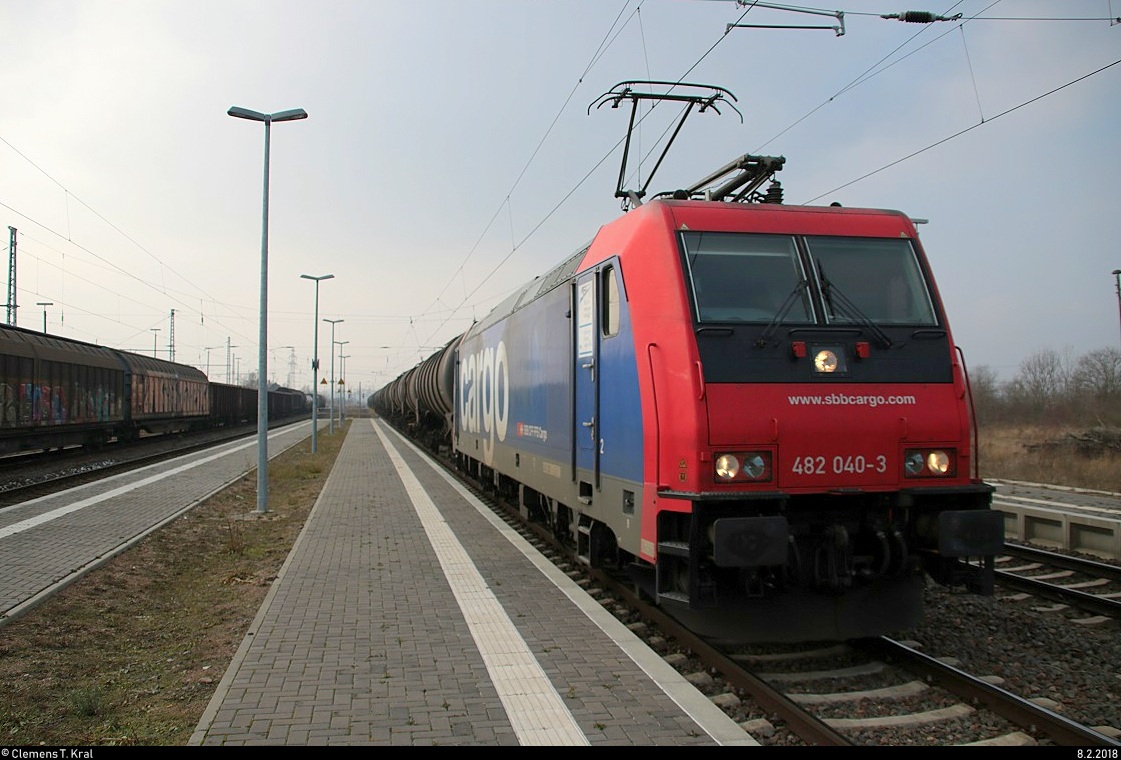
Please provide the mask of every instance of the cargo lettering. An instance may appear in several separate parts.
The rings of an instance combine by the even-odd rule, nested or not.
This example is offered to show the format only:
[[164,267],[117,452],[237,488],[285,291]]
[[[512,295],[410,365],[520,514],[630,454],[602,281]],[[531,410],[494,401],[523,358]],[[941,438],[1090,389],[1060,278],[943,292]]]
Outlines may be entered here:
[[506,348],[503,341],[499,341],[497,347],[488,347],[462,357],[460,365],[460,393],[461,407],[459,416],[462,433],[483,435],[483,459],[488,465],[493,463],[495,440],[504,441],[507,433],[509,410],[509,374]]

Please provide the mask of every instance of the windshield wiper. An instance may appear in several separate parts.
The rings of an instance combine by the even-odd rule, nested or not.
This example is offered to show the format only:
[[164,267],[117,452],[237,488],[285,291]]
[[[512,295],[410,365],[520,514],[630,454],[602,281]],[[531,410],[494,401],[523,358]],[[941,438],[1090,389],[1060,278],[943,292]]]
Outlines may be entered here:
[[761,348],[765,346],[774,332],[783,322],[796,301],[800,293],[803,292],[808,283],[803,278],[788,295],[771,321],[756,340],[756,346]]
[[868,317],[826,277],[820,259],[816,263],[821,285],[822,294],[827,306],[833,314],[842,314],[846,315],[871,332],[877,340],[881,347],[886,349],[891,347],[893,343],[886,333]]

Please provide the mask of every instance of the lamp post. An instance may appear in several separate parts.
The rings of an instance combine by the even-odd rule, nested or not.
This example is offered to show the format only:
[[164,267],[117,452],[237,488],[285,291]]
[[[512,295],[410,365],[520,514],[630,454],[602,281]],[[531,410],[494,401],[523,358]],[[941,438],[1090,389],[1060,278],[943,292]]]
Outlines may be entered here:
[[334,356],[333,347],[335,342],[334,335],[335,325],[344,321],[343,319],[332,320],[328,319],[324,319],[324,321],[332,324],[332,340],[331,361],[331,376],[330,405],[329,409],[330,417],[329,433],[333,435],[334,429],[334,386],[335,382],[334,375]]
[[275,363],[276,365],[275,351],[280,350],[286,350],[284,349],[294,350],[294,346],[287,345],[285,346],[273,347],[272,351],[274,352],[273,361],[274,368],[273,373],[274,381],[275,383]]
[[1115,286],[1117,294],[1119,311],[1119,317],[1121,317],[1121,269],[1116,269],[1111,272],[1115,278]]
[[43,310],[43,333],[46,334],[47,332],[47,311],[46,307],[55,304],[52,302],[36,302],[36,305],[44,307]]
[[268,426],[267,371],[267,279],[269,188],[269,163],[271,123],[304,119],[309,116],[304,109],[294,109],[267,114],[235,106],[228,109],[228,116],[262,122],[265,127],[261,255],[258,372],[258,456],[257,513],[267,513],[267,430]]
[[335,278],[333,274],[328,274],[321,276],[314,276],[302,274],[301,277],[315,282],[314,338],[312,367],[313,371],[313,421],[311,450],[313,454],[317,453],[318,411],[318,370],[319,366],[318,351],[318,327],[319,285],[322,280]]
[[157,337],[156,333],[162,328],[149,328],[153,333],[153,357],[157,357]]
[[345,411],[347,403],[347,399],[344,390],[346,383],[345,379],[346,375],[345,364],[345,359],[351,355],[345,355],[341,353],[343,344],[350,342],[344,341],[340,343],[340,375],[338,383],[339,387],[340,411],[340,426],[345,420]]
[[226,347],[226,372],[227,378],[226,380],[227,384],[233,384],[231,374],[233,370],[233,363],[231,350],[239,346],[231,344],[229,336],[228,336]]
[[210,351],[219,349],[217,348],[222,348],[222,346],[216,346],[214,347],[205,347],[206,355],[206,374],[209,380],[210,374]]
[[350,388],[346,382],[346,360],[350,359],[350,353],[340,354],[339,358],[342,363],[342,368],[339,372],[339,389],[341,401],[339,407],[339,419],[340,423],[345,423],[346,419],[346,408],[350,403]]

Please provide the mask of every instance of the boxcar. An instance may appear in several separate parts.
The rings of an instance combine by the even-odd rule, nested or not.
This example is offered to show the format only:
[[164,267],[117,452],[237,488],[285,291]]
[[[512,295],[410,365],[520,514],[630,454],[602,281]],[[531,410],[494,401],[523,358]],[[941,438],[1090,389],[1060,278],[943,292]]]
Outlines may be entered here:
[[291,417],[306,411],[308,407],[308,400],[303,392],[285,387],[278,387],[268,392],[269,420]]
[[193,367],[125,351],[113,351],[128,374],[129,382],[127,387],[129,416],[133,435],[141,433],[160,434],[186,431],[199,426],[209,417],[210,399],[206,374]]
[[216,426],[229,426],[249,423],[255,421],[257,416],[257,398],[255,389],[241,386],[218,383],[211,383],[209,388],[211,409],[210,424]]
[[32,449],[99,444],[127,430],[126,368],[111,349],[10,326],[0,326],[0,454]]

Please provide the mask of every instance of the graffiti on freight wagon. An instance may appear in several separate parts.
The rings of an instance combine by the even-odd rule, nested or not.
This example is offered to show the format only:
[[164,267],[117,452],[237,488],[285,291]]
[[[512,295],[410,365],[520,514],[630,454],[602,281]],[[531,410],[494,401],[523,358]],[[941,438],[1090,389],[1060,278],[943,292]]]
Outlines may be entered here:
[[119,414],[119,405],[114,392],[101,387],[76,389],[76,394],[67,394],[62,386],[41,385],[27,382],[15,384],[0,383],[0,426],[13,427],[30,424],[63,424],[70,422],[106,421]]
[[132,409],[134,416],[178,414],[189,416],[205,415],[209,408],[209,395],[206,383],[183,380],[171,377],[132,375]]

